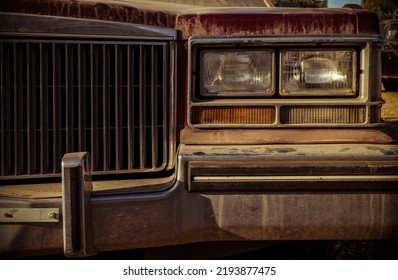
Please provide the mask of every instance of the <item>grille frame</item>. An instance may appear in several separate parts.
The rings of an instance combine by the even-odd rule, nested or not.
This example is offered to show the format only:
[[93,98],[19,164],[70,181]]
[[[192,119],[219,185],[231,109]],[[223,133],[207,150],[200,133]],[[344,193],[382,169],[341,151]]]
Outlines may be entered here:
[[[91,156],[92,175],[138,174],[147,173],[153,174],[172,169],[175,164],[175,135],[174,44],[172,32],[152,29],[144,36],[145,29],[140,26],[122,24],[125,32],[126,27],[140,31],[140,37],[132,36],[122,36],[106,38],[101,32],[84,37],[78,34],[48,33],[33,34],[25,31],[11,35],[3,25],[0,31],[0,85],[1,95],[0,100],[1,118],[0,127],[1,153],[0,180],[46,178],[61,177],[61,158],[66,152],[89,151]],[[64,60],[63,70],[50,71],[41,69],[55,67],[57,59]],[[24,58],[6,58],[14,51],[19,52],[18,47],[23,46]],[[41,108],[55,110],[50,104],[63,104],[59,114]],[[26,57],[27,62],[21,69],[13,68],[14,61],[21,65]],[[138,65],[124,61],[128,57],[138,60]],[[65,150],[54,148],[52,152],[43,152],[60,145],[65,146]],[[96,139],[95,135],[101,135],[97,129],[103,129],[102,140]],[[91,28],[100,22],[87,20]],[[91,109],[89,117],[84,112],[88,105]],[[34,20],[42,21],[43,17],[33,16]],[[57,16],[56,23],[66,23]],[[113,106],[119,113],[109,113]],[[130,114],[139,119],[131,122]],[[21,79],[27,84],[23,87],[19,85]],[[104,59],[92,58],[96,55],[102,55]],[[55,131],[64,130],[65,137]],[[100,127],[98,118],[102,118],[103,127]],[[138,137],[138,148],[133,137]],[[114,23],[105,23],[108,29]],[[106,74],[99,78],[101,70]],[[162,61],[158,69],[158,62],[161,57]],[[12,51],[7,44],[13,44]],[[115,29],[121,24],[115,23]],[[27,117],[31,113],[35,118]],[[103,141],[102,147],[97,141]],[[123,113],[116,108],[123,108]],[[138,154],[138,159],[131,159]],[[109,134],[106,129],[114,131]],[[24,116],[19,117],[21,110]],[[136,113],[138,107],[143,108]],[[98,105],[98,98],[102,99]],[[129,135],[138,133],[138,136]],[[110,100],[109,104],[104,100]]]

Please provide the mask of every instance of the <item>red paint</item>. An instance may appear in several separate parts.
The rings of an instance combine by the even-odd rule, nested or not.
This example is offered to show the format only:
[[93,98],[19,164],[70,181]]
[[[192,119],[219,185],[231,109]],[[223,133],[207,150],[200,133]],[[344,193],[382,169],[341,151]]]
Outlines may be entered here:
[[105,20],[173,28],[180,30],[182,39],[186,39],[191,36],[208,35],[256,35],[279,34],[371,34],[379,33],[377,16],[369,11],[356,9],[315,9],[281,8],[195,8],[185,9],[177,5],[160,3],[159,7],[144,5],[142,0],[136,4],[132,1],[121,4],[105,0],[101,1],[83,2],[59,0],[13,0],[12,2],[6,1],[0,1],[0,11],[20,13],[50,15],[59,16]]
[[178,15],[176,26],[182,32],[182,36],[185,40],[191,36],[222,35],[256,35],[279,34],[354,34],[356,31],[356,19],[354,15],[346,13],[331,13],[325,10],[314,13],[312,9],[307,12],[303,9],[300,9],[301,13],[296,12],[290,13],[284,11],[276,8],[269,11],[263,8],[260,12],[254,13],[244,13],[238,14],[234,13],[190,14]]

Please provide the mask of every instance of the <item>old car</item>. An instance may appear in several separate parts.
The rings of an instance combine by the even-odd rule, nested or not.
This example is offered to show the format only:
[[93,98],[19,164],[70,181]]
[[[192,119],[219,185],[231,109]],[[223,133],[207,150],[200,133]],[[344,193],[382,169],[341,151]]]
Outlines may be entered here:
[[388,20],[384,20],[380,22],[381,31],[384,37],[384,44],[382,50],[382,80],[385,90],[390,91],[397,91],[398,89],[398,33],[398,19],[390,19]]
[[139,248],[152,248],[198,243],[300,240],[373,239],[389,239],[398,237],[398,146],[390,136],[381,131],[381,50],[383,42],[376,14],[353,5],[332,9],[274,7],[271,1],[214,1],[78,0],[0,0],[0,111],[0,253],[2,257],[61,254],[71,257],[93,255],[98,252]]

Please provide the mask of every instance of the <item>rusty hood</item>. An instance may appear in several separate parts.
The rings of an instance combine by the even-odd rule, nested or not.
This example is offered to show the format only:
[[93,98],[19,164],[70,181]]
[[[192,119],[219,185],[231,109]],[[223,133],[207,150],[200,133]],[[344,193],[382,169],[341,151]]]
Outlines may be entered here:
[[377,15],[365,10],[348,8],[334,9],[318,9],[259,7],[199,7],[199,6],[140,0],[73,0],[6,0],[0,2],[0,11],[5,12],[47,15],[112,21],[149,25],[177,29],[182,39],[186,39],[192,36],[217,35],[255,35],[278,34],[369,34],[379,33]]

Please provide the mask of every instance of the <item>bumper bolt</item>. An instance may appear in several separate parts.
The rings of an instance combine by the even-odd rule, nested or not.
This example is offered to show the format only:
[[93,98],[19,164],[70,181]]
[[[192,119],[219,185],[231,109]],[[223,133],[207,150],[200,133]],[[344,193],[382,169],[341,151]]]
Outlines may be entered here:
[[12,214],[8,213],[4,213],[4,217],[7,218],[13,218],[14,216]]
[[51,211],[48,215],[49,218],[51,219],[55,219],[56,217],[56,213],[52,212]]

